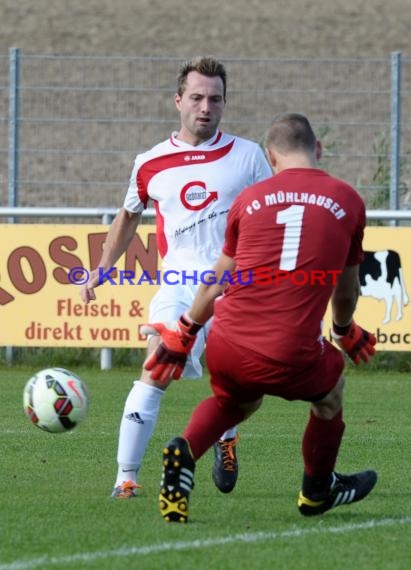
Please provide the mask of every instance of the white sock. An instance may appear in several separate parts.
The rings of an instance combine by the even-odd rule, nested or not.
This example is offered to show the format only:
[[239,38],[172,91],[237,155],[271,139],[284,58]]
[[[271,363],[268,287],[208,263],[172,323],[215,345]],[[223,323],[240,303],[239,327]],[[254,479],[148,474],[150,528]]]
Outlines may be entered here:
[[126,400],[120,426],[117,457],[118,467],[117,478],[115,484],[116,487],[125,481],[130,480],[136,483],[136,477],[144,456],[149,441],[155,427],[160,407],[160,401],[164,391],[140,381],[135,382]]
[[237,431],[237,426],[234,427],[224,432],[220,438],[220,440],[224,440],[233,439],[236,437]]

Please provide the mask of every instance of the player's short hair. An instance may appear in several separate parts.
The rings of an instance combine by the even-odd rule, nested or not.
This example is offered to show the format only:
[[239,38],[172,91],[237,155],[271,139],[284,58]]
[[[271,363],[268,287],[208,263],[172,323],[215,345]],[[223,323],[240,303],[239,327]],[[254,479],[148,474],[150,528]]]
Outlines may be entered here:
[[177,78],[177,93],[181,96],[185,90],[187,80],[187,76],[190,72],[195,71],[207,77],[220,77],[223,83],[223,87],[224,101],[226,97],[227,79],[226,69],[222,63],[211,56],[201,56],[185,62],[180,67]]
[[266,148],[274,147],[283,153],[303,151],[304,152],[315,152],[316,146],[316,137],[308,120],[304,115],[297,113],[281,113],[274,117],[265,137],[265,144]]

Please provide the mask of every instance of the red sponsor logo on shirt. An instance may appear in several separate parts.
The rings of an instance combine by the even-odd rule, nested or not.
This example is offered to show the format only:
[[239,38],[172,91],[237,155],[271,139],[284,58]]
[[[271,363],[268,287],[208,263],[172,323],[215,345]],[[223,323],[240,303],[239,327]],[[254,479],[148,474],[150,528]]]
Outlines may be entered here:
[[212,202],[218,199],[218,193],[215,191],[208,191],[204,182],[200,181],[193,181],[186,184],[182,189],[180,195],[181,201],[185,208],[195,211],[201,210],[207,207]]

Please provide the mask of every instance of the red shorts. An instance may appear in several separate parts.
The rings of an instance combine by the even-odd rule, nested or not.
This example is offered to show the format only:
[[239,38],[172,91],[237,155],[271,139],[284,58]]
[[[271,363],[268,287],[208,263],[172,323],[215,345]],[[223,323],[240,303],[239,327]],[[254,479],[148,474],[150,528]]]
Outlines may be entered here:
[[206,359],[211,378],[211,384],[214,394],[219,400],[223,400],[227,403],[233,400],[237,403],[255,401],[265,395],[271,395],[290,400],[318,401],[334,388],[340,377],[344,368],[344,359],[342,353],[325,339],[319,346],[318,356],[310,361],[287,364],[279,362],[240,346],[233,345],[227,338],[216,334],[212,328],[206,344]]

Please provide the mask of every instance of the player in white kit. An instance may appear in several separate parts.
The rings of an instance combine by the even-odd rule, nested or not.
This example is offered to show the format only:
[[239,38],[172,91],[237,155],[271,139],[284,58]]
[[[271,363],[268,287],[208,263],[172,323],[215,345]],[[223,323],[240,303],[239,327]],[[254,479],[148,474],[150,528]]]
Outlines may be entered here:
[[[260,146],[254,142],[221,132],[219,126],[226,100],[226,72],[222,63],[210,57],[200,57],[182,65],[178,77],[178,89],[174,100],[180,115],[180,129],[169,138],[136,158],[123,208],[119,212],[109,230],[104,250],[97,268],[92,271],[88,283],[81,288],[81,298],[86,303],[96,299],[95,289],[99,284],[99,268],[108,271],[126,250],[134,236],[143,211],[151,199],[156,211],[157,239],[158,250],[163,262],[163,273],[170,271],[169,284],[163,282],[150,304],[148,322],[174,322],[190,307],[203,272],[209,270],[219,255],[224,238],[227,213],[235,197],[246,187],[273,174]],[[117,458],[118,470],[112,497],[120,499],[136,497],[138,486],[137,477],[147,446],[157,421],[161,399],[170,381],[166,383],[151,380],[149,372],[142,370],[140,379],[135,381],[126,400],[120,427]],[[216,486],[223,492],[230,492],[234,487],[239,473],[236,453],[237,429],[224,433],[214,447],[215,459],[212,476]],[[197,378],[203,376],[200,361],[209,327],[203,327],[183,372],[186,378]],[[148,355],[159,345],[159,337],[151,336],[148,341]],[[188,322],[188,328],[196,325]]]

